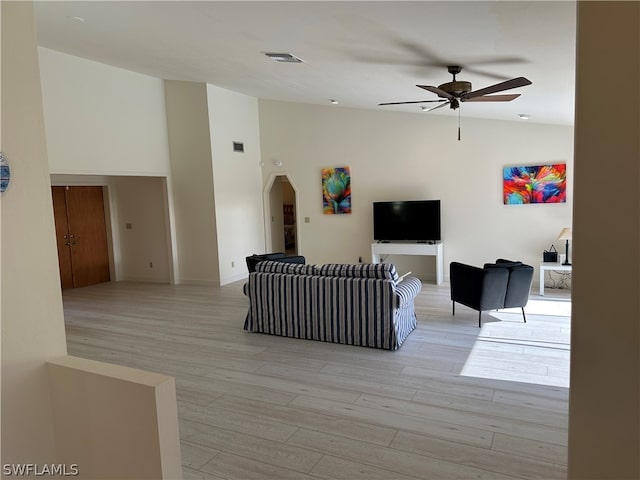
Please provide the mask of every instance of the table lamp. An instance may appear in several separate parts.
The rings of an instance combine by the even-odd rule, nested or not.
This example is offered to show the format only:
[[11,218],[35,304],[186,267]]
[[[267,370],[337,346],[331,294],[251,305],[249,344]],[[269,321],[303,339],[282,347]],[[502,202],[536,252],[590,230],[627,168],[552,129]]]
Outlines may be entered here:
[[572,238],[572,229],[571,227],[567,227],[562,229],[558,238],[561,240],[565,240],[566,241],[565,248],[566,249],[565,254],[565,260],[563,264],[564,265],[572,265],[569,261],[569,242]]

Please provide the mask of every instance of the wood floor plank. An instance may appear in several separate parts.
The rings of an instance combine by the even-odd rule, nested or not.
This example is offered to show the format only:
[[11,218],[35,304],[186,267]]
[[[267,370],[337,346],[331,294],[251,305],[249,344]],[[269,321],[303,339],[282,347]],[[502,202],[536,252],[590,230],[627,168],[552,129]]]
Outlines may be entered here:
[[307,370],[300,369],[291,366],[273,365],[267,365],[258,369],[256,373],[262,375],[289,379],[306,383],[310,382],[320,386],[355,391],[359,393],[366,392],[390,397],[411,400],[417,391],[415,388],[411,388],[395,385],[389,385],[376,381],[370,381],[353,377],[347,378],[335,375],[319,373],[311,373]]
[[380,412],[385,412],[385,416],[393,413],[400,414],[422,420],[431,419],[471,428],[488,432],[502,433],[509,434],[535,440],[547,441],[551,443],[566,444],[566,423],[556,426],[543,425],[512,419],[507,419],[486,413],[482,414],[471,411],[452,409],[415,402],[410,402],[367,394],[363,394],[355,404],[359,406]]
[[501,434],[496,434],[491,449],[509,454],[514,454],[531,458],[536,458],[548,462],[566,466],[567,464],[567,447],[565,446],[532,440],[514,436]]
[[212,400],[221,394],[229,394],[241,397],[282,405],[286,405],[296,398],[295,394],[276,390],[265,387],[255,387],[250,385],[221,380],[213,380],[203,377],[182,375],[176,377],[176,388],[179,389],[183,387],[189,388],[193,390],[212,393]]
[[568,420],[566,412],[558,413],[543,409],[540,409],[531,404],[503,403],[495,401],[495,397],[492,401],[472,399],[455,395],[448,395],[425,391],[418,391],[414,397],[412,398],[413,402],[467,412],[472,412],[484,415],[532,423],[554,427],[562,426],[566,427]]
[[213,474],[229,480],[262,480],[266,479],[299,480],[311,480],[316,478],[298,471],[291,470],[255,460],[251,458],[238,456],[224,452],[222,452],[201,468],[202,472]]
[[183,466],[197,470],[201,468],[221,451],[204,447],[183,441],[181,445],[182,462]]
[[348,480],[414,480],[421,477],[408,476],[388,470],[333,456],[328,455],[324,455],[312,470],[312,474],[323,479]]
[[544,410],[548,410],[565,414],[567,413],[567,399],[550,398],[544,395],[537,395],[529,393],[509,391],[499,390],[495,390],[492,400],[499,403],[517,405],[522,405]]
[[388,446],[397,433],[396,429],[378,426],[338,416],[334,416],[307,410],[302,410],[289,406],[281,406],[225,395],[212,402],[210,406],[225,411],[232,411],[249,416],[256,416],[276,420],[285,424],[343,436],[349,438],[366,441],[379,445]]
[[278,421],[252,415],[246,415],[237,413],[227,410],[221,410],[217,408],[186,403],[180,403],[178,411],[180,418],[222,429],[228,430],[270,440],[284,442],[297,430],[296,426],[288,425]]
[[447,423],[442,421],[405,414],[401,412],[388,410],[383,413],[378,409],[360,405],[348,404],[310,397],[299,396],[289,404],[303,410],[307,410],[342,416],[377,425],[434,436],[434,437],[447,439],[465,444],[489,448],[492,441],[492,435],[491,431],[472,428],[454,423]]
[[354,391],[340,388],[327,388],[315,385],[311,382],[307,381],[293,381],[285,378],[269,377],[258,374],[253,374],[227,369],[212,369],[203,376],[209,379],[223,380],[241,384],[268,388],[284,392],[295,394],[310,395],[321,398],[350,403],[358,399],[359,393]]
[[[461,445],[422,435],[418,435],[407,432],[399,432],[390,447],[397,449],[443,460],[456,464],[460,464],[492,472],[508,474],[521,478],[534,479],[566,479],[567,470],[556,464],[550,464],[532,457],[511,455],[506,453]],[[555,445],[556,451],[561,452],[563,447]]]
[[180,420],[180,428],[186,441],[192,443],[240,456],[303,473],[308,473],[321,457],[321,453],[298,447],[295,442],[288,444],[264,439],[187,420]]
[[227,480],[226,477],[223,477],[211,474],[185,466],[183,469],[183,480]]
[[358,462],[410,476],[421,478],[467,479],[471,478],[496,480],[501,479],[513,479],[514,477],[452,463],[404,451],[379,447],[363,442],[305,429],[299,429],[289,441],[289,443],[321,451],[334,456]]

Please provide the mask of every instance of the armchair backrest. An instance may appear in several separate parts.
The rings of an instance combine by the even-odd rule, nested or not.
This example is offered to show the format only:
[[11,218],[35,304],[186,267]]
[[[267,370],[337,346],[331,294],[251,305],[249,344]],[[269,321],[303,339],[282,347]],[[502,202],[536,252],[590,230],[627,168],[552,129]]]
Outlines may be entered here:
[[534,270],[532,266],[521,263],[523,262],[498,259],[495,264],[485,264],[485,269],[503,269],[509,271],[509,277],[505,297],[504,308],[523,307],[527,304],[530,292]]
[[534,269],[532,266],[523,264],[523,265],[513,267],[509,269],[509,281],[507,287],[507,292],[505,298],[505,308],[518,307],[523,307],[527,304],[533,279]]
[[476,310],[487,310],[503,308],[506,294],[509,275],[508,269],[504,268],[481,268],[456,262],[451,262],[450,269],[451,299],[455,302],[460,303]]

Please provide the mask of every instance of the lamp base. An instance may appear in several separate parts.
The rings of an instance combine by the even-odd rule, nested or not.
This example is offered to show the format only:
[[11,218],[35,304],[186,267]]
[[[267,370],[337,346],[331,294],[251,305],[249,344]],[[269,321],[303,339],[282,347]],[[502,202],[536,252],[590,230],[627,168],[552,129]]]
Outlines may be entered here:
[[565,245],[565,261],[561,264],[565,266],[570,266],[571,264],[568,259],[569,259],[569,242],[567,238]]

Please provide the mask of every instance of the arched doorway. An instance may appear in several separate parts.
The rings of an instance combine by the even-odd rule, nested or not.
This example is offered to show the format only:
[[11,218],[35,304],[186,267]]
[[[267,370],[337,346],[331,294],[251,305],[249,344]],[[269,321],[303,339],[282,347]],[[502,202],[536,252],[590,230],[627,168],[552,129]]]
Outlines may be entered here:
[[284,252],[290,255],[297,255],[300,251],[300,246],[298,230],[297,190],[286,174],[273,174],[265,190],[265,229],[267,248],[268,252]]

